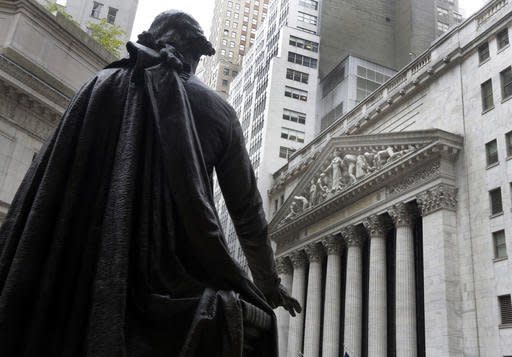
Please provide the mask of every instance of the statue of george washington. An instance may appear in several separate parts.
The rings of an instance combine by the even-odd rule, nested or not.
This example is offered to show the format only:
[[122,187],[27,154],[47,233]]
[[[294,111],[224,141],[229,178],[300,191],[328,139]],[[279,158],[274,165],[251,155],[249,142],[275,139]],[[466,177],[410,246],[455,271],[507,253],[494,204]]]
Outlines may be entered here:
[[[293,315],[302,309],[280,284],[256,182],[246,151],[241,128],[233,108],[195,77],[194,72],[201,56],[215,53],[196,21],[187,14],[168,10],[157,17],[148,31],[141,34],[138,43],[127,43],[129,56],[108,66],[82,87],[71,102],[56,131],[37,156],[18,190],[0,234],[0,356],[242,356],[244,330],[243,303],[247,302],[272,315],[272,334],[259,345],[261,356],[276,356],[276,324],[272,309],[282,305]],[[254,280],[254,284],[229,254],[213,202],[212,177],[214,168]]]

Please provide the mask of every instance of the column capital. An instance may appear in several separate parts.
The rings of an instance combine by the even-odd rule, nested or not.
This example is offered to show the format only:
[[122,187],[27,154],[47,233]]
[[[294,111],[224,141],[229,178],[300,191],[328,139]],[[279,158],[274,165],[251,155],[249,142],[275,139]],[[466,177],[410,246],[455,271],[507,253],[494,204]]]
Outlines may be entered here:
[[342,238],[337,235],[331,235],[322,239],[321,242],[324,247],[326,251],[327,255],[339,255],[341,252],[343,248],[343,242]]
[[321,261],[324,255],[324,251],[322,245],[318,243],[312,243],[305,246],[305,252],[309,260],[309,262],[317,262]]
[[289,258],[291,262],[294,269],[303,267],[305,266],[307,262],[307,258],[303,250],[299,249],[299,250],[294,251],[289,254]]
[[354,225],[350,225],[346,227],[344,227],[341,231],[341,236],[342,234],[344,240],[347,247],[362,246],[365,237],[364,236]]
[[370,239],[374,237],[385,237],[386,232],[388,228],[383,216],[379,215],[373,215],[366,218],[362,222],[370,237]]
[[278,274],[291,274],[293,270],[289,257],[283,256],[281,257],[276,258],[276,267]]
[[416,216],[416,211],[409,205],[405,203],[401,202],[394,205],[387,210],[392,219],[396,227],[400,227],[409,226],[413,223]]
[[420,193],[417,197],[417,201],[421,216],[426,216],[436,211],[441,209],[445,209],[455,211],[456,209],[457,201],[456,197],[457,193],[457,189],[450,185],[444,184],[440,184],[424,192]]

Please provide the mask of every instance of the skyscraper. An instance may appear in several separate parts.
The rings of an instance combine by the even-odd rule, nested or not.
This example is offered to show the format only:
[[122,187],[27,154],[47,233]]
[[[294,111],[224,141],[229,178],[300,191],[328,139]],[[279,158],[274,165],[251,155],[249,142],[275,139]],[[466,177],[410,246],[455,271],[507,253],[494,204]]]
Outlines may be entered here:
[[[257,178],[267,217],[278,210],[284,202],[284,196],[269,200],[268,193],[274,172],[287,163],[294,152],[313,139],[323,127],[321,123],[325,116],[330,115],[332,121],[340,117],[392,76],[403,62],[408,63],[409,54],[419,56],[438,35],[438,1],[431,0],[418,3],[414,0],[392,2],[383,0],[368,2],[341,0],[275,0],[270,4],[268,17],[257,32],[253,46],[245,55],[242,69],[231,85],[229,99],[237,113],[243,129],[247,147]],[[243,255],[236,241],[236,236],[220,192],[217,187],[216,196],[221,219],[230,246],[236,257],[243,261]],[[396,52],[398,31],[407,43],[402,51]],[[325,91],[325,82],[318,82],[334,72],[329,91]],[[346,77],[352,78],[344,90],[339,89]],[[457,5],[455,1],[448,12],[452,16]],[[330,123],[324,120],[324,128]],[[349,66],[339,66],[341,62]]]
[[268,6],[269,0],[215,0],[214,14],[211,29],[210,40],[217,52],[215,56],[204,58],[202,65],[203,69],[201,75],[204,82],[223,96],[228,96],[230,84],[235,76],[239,73],[242,59],[255,40],[257,29],[267,16]]

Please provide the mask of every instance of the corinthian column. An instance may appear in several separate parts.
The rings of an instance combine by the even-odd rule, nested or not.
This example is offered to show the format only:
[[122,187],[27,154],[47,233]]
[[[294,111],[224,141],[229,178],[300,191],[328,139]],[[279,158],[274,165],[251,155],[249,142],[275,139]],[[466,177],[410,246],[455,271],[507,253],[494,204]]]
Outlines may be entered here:
[[423,228],[423,254],[427,257],[431,256],[436,258],[424,260],[423,272],[424,276],[425,340],[426,356],[461,356],[465,355],[461,336],[465,335],[462,330],[463,324],[462,289],[460,285],[460,263],[458,259],[460,249],[458,245],[464,243],[457,240],[456,197],[457,189],[444,183],[418,195],[417,202],[422,216]]
[[399,203],[390,208],[388,211],[394,222],[396,229],[396,315],[396,357],[413,357],[417,355],[416,314],[416,291],[415,274],[413,225],[415,216],[414,212],[409,206],[404,203]]
[[339,336],[340,332],[341,300],[341,262],[342,240],[337,236],[329,236],[321,241],[327,253],[327,261],[326,282],[324,306],[323,331],[322,357],[338,357],[340,345]]
[[[292,292],[292,296],[299,302],[302,307],[304,307],[305,297],[305,269],[307,261],[304,251],[300,250],[290,253],[290,259],[294,269],[293,273]],[[289,329],[287,355],[295,357],[302,352],[303,332],[304,314],[300,313],[294,318],[290,318]]]
[[387,355],[387,301],[386,278],[386,250],[385,239],[386,229],[382,216],[373,215],[365,219],[363,223],[370,237],[369,285],[368,316],[368,356],[373,356],[378,357]]
[[[278,307],[276,313],[278,328],[278,336],[279,356],[286,356],[287,348],[289,327],[289,323],[290,315],[283,307]],[[289,291],[291,291],[292,285],[292,277],[293,269],[291,263],[287,257],[278,257],[276,260],[276,265],[277,271],[281,280],[281,284]]]
[[305,247],[305,251],[309,261],[309,270],[308,281],[306,315],[304,347],[304,357],[314,357],[319,356],[320,340],[321,307],[322,277],[322,267],[323,247],[317,243],[313,243]]
[[341,233],[347,246],[347,272],[346,281],[345,304],[344,347],[344,352],[348,352],[349,356],[361,356],[362,352],[362,306],[363,302],[362,289],[362,244],[365,237],[352,225],[343,229]]

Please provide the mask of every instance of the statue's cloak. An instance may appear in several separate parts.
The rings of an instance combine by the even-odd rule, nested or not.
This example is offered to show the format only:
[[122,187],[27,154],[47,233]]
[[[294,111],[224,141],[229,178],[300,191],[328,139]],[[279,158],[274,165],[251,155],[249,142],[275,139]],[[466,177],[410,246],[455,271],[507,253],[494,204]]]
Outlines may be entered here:
[[[74,98],[54,134],[35,159],[14,199],[9,213],[0,231],[0,356],[241,356],[243,323],[240,297],[273,314],[259,291],[229,254],[213,202],[211,178],[205,166],[201,146],[183,82],[188,79],[160,61],[158,53],[139,45],[129,44],[130,58],[114,63],[85,85]],[[264,356],[277,355],[274,334]]]

